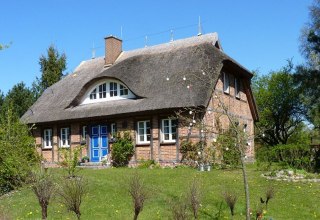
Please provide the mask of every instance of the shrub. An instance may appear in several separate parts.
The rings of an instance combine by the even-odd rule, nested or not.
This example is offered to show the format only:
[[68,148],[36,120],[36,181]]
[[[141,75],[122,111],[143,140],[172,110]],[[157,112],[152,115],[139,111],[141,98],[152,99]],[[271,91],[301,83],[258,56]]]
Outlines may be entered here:
[[115,143],[113,143],[112,148],[111,155],[112,153],[113,166],[120,167],[127,166],[130,160],[134,153],[134,146],[129,132],[124,132],[123,136],[121,138],[120,134]]
[[201,194],[199,182],[198,182],[194,179],[190,187],[189,194],[189,200],[191,207],[193,213],[194,219],[198,219],[198,212],[200,207],[201,199],[202,195]]
[[143,209],[145,200],[147,199],[147,192],[144,184],[140,176],[136,173],[130,178],[129,183],[129,192],[131,196],[133,202],[134,214],[134,220],[137,220],[140,213]]
[[185,161],[189,162],[193,162],[197,160],[198,160],[198,150],[197,145],[194,144],[189,141],[182,141],[180,145],[180,152],[182,155],[182,157],[181,162]]
[[21,185],[26,179],[28,175],[31,171],[35,165],[39,163],[40,159],[39,155],[36,151],[35,142],[27,125],[21,123],[17,117],[13,113],[10,107],[6,111],[4,115],[0,119],[0,195],[4,193],[8,192],[12,190],[16,187]]
[[82,177],[75,177],[73,178],[66,178],[62,183],[59,190],[58,191],[58,195],[60,196],[60,200],[59,201],[66,207],[68,211],[73,212],[74,212],[77,217],[78,220],[80,219],[81,215],[80,207],[82,203],[82,201],[84,197],[88,191],[88,185],[84,178]]
[[187,208],[188,206],[186,202],[186,199],[182,198],[176,200],[174,200],[171,202],[170,203],[171,210],[172,212],[172,216],[174,220],[184,220],[188,219],[188,210]]
[[282,165],[282,166],[289,167],[297,169],[304,169],[309,171],[313,171],[317,170],[316,165],[318,161],[317,155],[316,157],[317,152],[307,145],[297,144],[289,144],[285,145],[281,144],[272,147],[266,148],[268,147],[262,147],[257,150],[257,160],[264,162],[270,162],[268,163],[276,162]]
[[143,160],[139,163],[138,168],[157,168],[161,166],[154,160],[147,160],[145,161]]
[[75,177],[76,169],[79,162],[79,159],[80,153],[83,147],[82,146],[78,146],[73,149],[71,147],[69,148],[60,148],[59,150],[62,154],[62,162],[60,162],[60,165],[66,169],[69,177]]
[[224,192],[223,196],[225,200],[225,201],[230,209],[231,215],[234,216],[234,209],[237,199],[237,195],[234,193],[229,191],[225,191],[227,192]]
[[45,172],[42,168],[38,171],[33,171],[31,174],[31,178],[30,178],[32,185],[32,187],[31,185],[33,191],[37,197],[40,207],[41,205],[42,215],[42,219],[47,219],[47,210],[49,203],[54,191],[55,187],[52,177],[49,173]]
[[226,133],[222,134],[219,135],[216,142],[212,144],[216,145],[216,149],[220,149],[221,157],[221,162],[223,166],[227,166],[233,168],[235,168],[239,166],[240,164],[240,153],[236,146],[236,142],[234,137],[233,136],[231,131],[227,131]]

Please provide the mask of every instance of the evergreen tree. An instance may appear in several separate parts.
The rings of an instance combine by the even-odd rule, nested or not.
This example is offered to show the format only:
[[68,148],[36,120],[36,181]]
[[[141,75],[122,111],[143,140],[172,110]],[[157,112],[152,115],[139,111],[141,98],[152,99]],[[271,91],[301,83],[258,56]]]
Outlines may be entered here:
[[25,85],[23,82],[21,82],[17,84],[13,86],[13,87],[8,93],[4,100],[3,106],[4,106],[3,110],[4,109],[10,105],[11,103],[13,107],[13,112],[19,117],[21,117],[30,107],[34,102],[34,96],[31,90],[27,87]]
[[40,66],[40,69],[42,74],[40,79],[37,78],[33,85],[33,90],[35,93],[36,98],[39,97],[44,90],[60,80],[63,76],[63,71],[67,70],[66,69],[66,55],[63,53],[61,56],[60,54],[54,46],[55,45],[51,45],[47,50],[47,55],[41,55],[39,62]]
[[309,7],[310,22],[306,24],[302,31],[301,38],[301,43],[300,47],[301,53],[307,58],[307,64],[298,66],[294,78],[296,85],[300,88],[303,93],[303,99],[304,103],[308,109],[307,117],[314,127],[320,129],[320,0],[314,0],[313,5]]

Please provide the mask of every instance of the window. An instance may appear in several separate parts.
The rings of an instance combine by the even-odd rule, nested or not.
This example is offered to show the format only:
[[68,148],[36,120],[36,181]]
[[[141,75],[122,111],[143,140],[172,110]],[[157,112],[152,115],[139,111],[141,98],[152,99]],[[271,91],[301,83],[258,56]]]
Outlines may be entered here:
[[96,99],[96,89],[94,89],[90,94],[90,98],[91,100]]
[[83,96],[82,104],[96,103],[99,102],[114,100],[128,99],[132,99],[136,96],[123,84],[119,81],[112,79],[114,80],[100,80],[96,85],[92,86],[90,90],[86,94],[84,98]]
[[82,141],[86,141],[87,131],[87,126],[82,126],[82,133],[81,131],[82,135],[82,139],[81,137]]
[[248,125],[246,124],[244,124],[243,127],[243,132],[247,132]]
[[116,136],[117,131],[116,124],[117,123],[112,123],[111,126],[111,138],[115,138]]
[[235,97],[239,99],[240,99],[240,79],[235,77]]
[[224,73],[223,76],[224,77],[223,80],[223,88],[224,92],[229,94],[230,90],[229,75],[228,73]]
[[99,97],[100,99],[105,98],[106,98],[106,83],[102,83],[104,84],[99,85]]
[[124,86],[120,84],[120,96],[123,96],[128,95],[128,91],[127,87]]
[[137,138],[137,142],[140,143],[149,143],[150,141],[150,136],[151,138],[150,131],[150,121],[141,121],[137,122],[138,133]]
[[43,144],[43,148],[52,148],[52,129],[44,129]]
[[110,97],[118,96],[117,95],[117,83],[113,82],[110,82]]
[[66,127],[67,128],[61,128],[60,133],[60,147],[70,147],[70,128]]
[[176,135],[177,125],[177,121],[172,119],[163,119],[161,124],[161,128],[162,140],[164,142],[172,142],[176,141]]

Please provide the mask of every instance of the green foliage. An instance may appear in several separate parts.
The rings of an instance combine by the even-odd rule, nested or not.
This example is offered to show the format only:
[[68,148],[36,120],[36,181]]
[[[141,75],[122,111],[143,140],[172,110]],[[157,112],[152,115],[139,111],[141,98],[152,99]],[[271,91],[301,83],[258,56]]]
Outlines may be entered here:
[[181,162],[184,162],[190,165],[193,165],[195,161],[197,161],[199,157],[198,154],[198,153],[200,149],[198,149],[199,145],[193,144],[192,142],[183,140],[185,141],[183,141],[181,142],[180,147],[180,152],[182,155]]
[[31,170],[33,166],[39,162],[39,157],[35,149],[35,145],[34,138],[31,136],[29,128],[24,124],[23,125],[13,113],[12,106],[9,105],[5,112],[4,116],[0,118],[0,194],[7,192],[22,184]]
[[154,160],[147,160],[145,161],[143,160],[139,163],[138,168],[158,168],[161,166]]
[[124,132],[123,136],[118,135],[118,137],[115,143],[113,143],[112,148],[111,155],[112,153],[113,166],[118,167],[120,167],[127,166],[130,160],[134,153],[134,146],[129,132]]
[[5,109],[10,105],[12,104],[13,108],[12,109],[17,116],[20,117],[25,113],[34,102],[35,100],[32,91],[22,82],[19,83],[13,86],[13,88],[9,91],[4,100],[3,107],[3,109]]
[[60,148],[59,151],[61,152],[62,156],[62,162],[60,162],[60,165],[66,168],[67,172],[69,177],[75,177],[75,175],[79,161],[80,152],[81,152],[83,147],[82,146],[78,146],[72,149],[71,147],[67,148]]
[[300,99],[300,90],[295,85],[291,72],[293,67],[289,61],[289,65],[276,72],[272,72],[268,75],[261,76],[257,76],[253,83],[253,90],[260,117],[259,122],[256,123],[257,128],[256,137],[261,141],[271,146],[274,146],[278,144],[287,144],[289,137],[295,133],[303,121],[306,110]]
[[36,78],[32,85],[32,91],[36,99],[40,97],[44,90],[60,80],[63,76],[63,73],[66,69],[67,65],[66,56],[64,53],[60,55],[60,54],[57,50],[54,45],[50,45],[48,49],[47,50],[47,54],[45,55],[41,55],[40,59],[39,60],[40,70],[42,74],[40,78]]
[[290,144],[284,145],[280,144],[275,146],[271,148],[263,147],[257,149],[256,156],[257,160],[261,162],[268,162],[270,165],[275,162],[281,164],[285,167],[289,167],[297,169],[303,169],[311,171],[319,170],[318,164],[320,159],[317,154],[317,151],[313,149],[308,145],[300,144]]
[[308,108],[308,112],[307,116],[309,120],[315,127],[315,128],[320,129],[320,18],[320,0],[314,0],[313,4],[309,8],[309,14],[310,20],[303,28],[301,34],[300,41],[301,43],[300,48],[301,52],[305,57],[307,61],[306,65],[301,65],[297,67],[296,73],[294,76],[296,85],[303,90],[303,99],[304,103]]
[[239,167],[240,163],[241,163],[240,152],[236,145],[236,141],[235,134],[230,130],[225,133],[219,135],[216,142],[212,143],[216,146],[216,149],[220,150],[221,156],[221,165],[226,167],[235,168]]

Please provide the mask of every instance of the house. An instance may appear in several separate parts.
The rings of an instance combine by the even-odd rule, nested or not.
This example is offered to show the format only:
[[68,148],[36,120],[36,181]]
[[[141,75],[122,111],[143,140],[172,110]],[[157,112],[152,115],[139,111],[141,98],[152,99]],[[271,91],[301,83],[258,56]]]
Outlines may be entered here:
[[[247,157],[254,157],[254,121],[258,120],[258,114],[250,86],[250,81],[253,75],[242,66],[223,52],[216,33],[212,33],[129,51],[122,51],[122,41],[116,37],[110,36],[105,38],[105,56],[81,62],[74,72],[48,88],[30,109],[23,115],[22,120],[29,124],[36,124],[33,134],[39,147],[39,152],[47,162],[54,163],[60,160],[58,148],[72,148],[82,144],[86,146],[82,152],[82,156],[87,155],[92,162],[99,162],[101,158],[110,153],[114,134],[120,131],[129,131],[134,140],[135,150],[131,163],[141,160],[153,159],[163,164],[179,162],[181,158],[179,151],[179,144],[188,137],[196,140],[201,137],[199,129],[193,129],[173,118],[177,111],[184,109],[201,109],[205,113],[196,115],[202,122],[215,128],[219,123],[225,130],[229,124],[227,118],[222,116],[216,96],[228,107],[228,111],[242,123],[249,136]],[[206,132],[205,136],[208,141],[215,140],[218,134],[214,132]],[[220,115],[219,122],[215,119]]]

